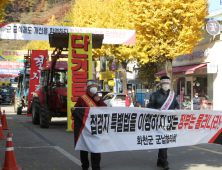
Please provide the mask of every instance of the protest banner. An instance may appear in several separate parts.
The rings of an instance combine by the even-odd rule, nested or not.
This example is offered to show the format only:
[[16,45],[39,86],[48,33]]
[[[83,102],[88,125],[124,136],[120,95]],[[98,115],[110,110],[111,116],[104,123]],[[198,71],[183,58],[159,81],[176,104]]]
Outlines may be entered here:
[[206,111],[171,110],[161,111],[153,109],[142,108],[112,107],[93,107],[91,108],[75,108],[74,114],[75,126],[74,124],[75,148],[77,150],[83,150],[96,153],[132,150],[141,150],[165,148],[177,147],[191,145],[206,143],[213,143],[222,144],[222,111]]
[[4,23],[0,23],[0,39],[7,39],[28,40],[34,40],[45,41],[49,41],[49,34],[56,33],[83,33],[100,34],[104,34],[104,37],[103,44],[118,44],[135,45],[136,43],[136,31],[134,30],[116,29],[94,28],[72,27],[57,26],[41,25],[19,24]]
[[[46,66],[47,56],[48,51],[46,50],[32,50],[31,59],[31,67],[29,83],[29,88],[28,101],[28,105],[27,107],[29,108],[30,103],[33,97],[33,93],[37,90],[39,89],[40,83],[40,73],[43,67],[44,68]],[[31,116],[31,115],[32,114],[28,115]]]
[[86,89],[83,88],[87,85],[86,84],[87,80],[90,80],[92,77],[92,34],[74,33],[70,33],[69,36],[69,51],[68,64],[68,73],[67,104],[68,102],[67,109],[67,118],[68,116],[67,123],[67,130],[69,131],[73,131],[74,129],[74,124],[73,117],[72,117],[70,109],[75,105],[79,97],[86,93]]

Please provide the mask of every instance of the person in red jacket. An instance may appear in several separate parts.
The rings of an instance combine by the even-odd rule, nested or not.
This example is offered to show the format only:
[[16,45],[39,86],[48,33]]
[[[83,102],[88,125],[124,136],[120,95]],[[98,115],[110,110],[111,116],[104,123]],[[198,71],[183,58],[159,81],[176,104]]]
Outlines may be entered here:
[[[75,103],[75,107],[97,107],[101,106],[106,107],[107,105],[103,102],[102,98],[101,98],[96,95],[97,89],[97,83],[93,80],[89,80],[87,81],[87,85],[85,88],[87,89],[85,94],[79,97],[76,104]],[[91,160],[92,170],[100,170],[101,153],[91,153]],[[86,151],[81,150],[80,153],[80,157],[82,165],[82,170],[88,170],[89,168],[88,152]],[[75,109],[73,106],[71,109],[72,113]]]
[[126,91],[125,94],[126,94],[125,105],[127,107],[129,107],[131,103],[131,99],[129,95],[128,96],[128,91]]

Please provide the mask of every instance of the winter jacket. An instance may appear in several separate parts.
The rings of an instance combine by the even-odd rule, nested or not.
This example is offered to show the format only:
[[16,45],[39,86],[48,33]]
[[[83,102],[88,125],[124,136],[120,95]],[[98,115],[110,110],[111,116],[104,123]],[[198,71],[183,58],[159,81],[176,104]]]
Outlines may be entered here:
[[125,104],[125,106],[130,106],[131,102],[131,99],[129,95],[126,95]]
[[143,99],[148,99],[149,101],[151,94],[151,92],[146,92],[145,94],[145,98]]
[[193,98],[193,110],[200,110],[200,106],[201,102],[200,98]]
[[[148,104],[148,108],[158,109],[162,107],[162,106],[165,102],[168,97],[170,90],[167,91],[167,94],[165,94],[163,90],[162,91],[162,87],[161,89],[151,94],[151,96]],[[174,95],[174,98],[168,110],[174,110],[175,108],[179,109],[179,105],[176,99],[176,95]]]

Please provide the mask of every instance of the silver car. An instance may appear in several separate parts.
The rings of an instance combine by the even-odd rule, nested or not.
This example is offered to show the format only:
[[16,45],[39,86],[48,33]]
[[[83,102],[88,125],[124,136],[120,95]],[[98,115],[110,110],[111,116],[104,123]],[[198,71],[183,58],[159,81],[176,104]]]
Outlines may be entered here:
[[[106,94],[103,98],[105,104],[106,103],[108,107],[126,107],[125,104],[126,95],[122,93],[110,93]],[[130,107],[134,107],[132,101]]]

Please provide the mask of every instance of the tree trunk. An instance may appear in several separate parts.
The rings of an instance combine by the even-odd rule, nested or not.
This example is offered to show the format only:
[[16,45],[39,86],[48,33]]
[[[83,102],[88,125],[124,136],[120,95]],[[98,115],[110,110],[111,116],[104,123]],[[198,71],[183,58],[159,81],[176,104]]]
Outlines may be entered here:
[[92,62],[92,79],[95,80],[96,80],[96,65],[94,59]]
[[122,74],[122,78],[123,88],[123,92],[124,94],[127,90],[127,82],[126,73],[126,69],[127,63],[126,62],[122,62],[120,63],[122,68],[122,73],[121,71]]
[[172,63],[172,59],[166,59],[166,73],[169,78],[170,78],[171,82],[171,86],[170,90],[173,91],[173,74]]

